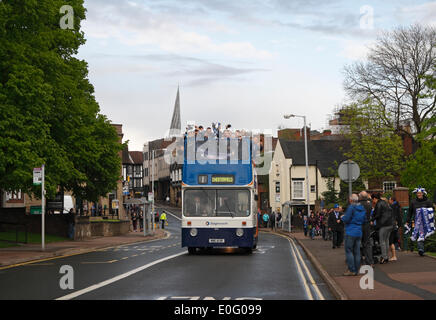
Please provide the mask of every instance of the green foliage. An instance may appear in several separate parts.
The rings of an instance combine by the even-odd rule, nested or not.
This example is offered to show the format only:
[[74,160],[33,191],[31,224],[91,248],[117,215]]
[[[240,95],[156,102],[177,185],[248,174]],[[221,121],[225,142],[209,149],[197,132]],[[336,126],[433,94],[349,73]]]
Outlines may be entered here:
[[399,174],[404,166],[404,154],[401,137],[395,133],[393,129],[386,126],[384,120],[390,116],[383,108],[377,105],[373,104],[369,100],[361,103],[356,103],[343,107],[342,112],[342,120],[347,126],[347,130],[343,133],[351,140],[351,150],[343,154],[359,164],[362,178],[381,182],[385,178],[393,178]]
[[325,202],[325,207],[328,207],[335,204],[336,203],[338,203],[338,196],[339,192],[335,190],[335,177],[333,176],[334,177],[329,177],[327,180],[327,187],[328,191],[323,192],[322,195],[323,198]]
[[[349,187],[347,182],[341,181],[340,184],[340,189],[338,197],[338,201],[341,206],[344,207],[348,205],[349,191]],[[366,190],[366,188],[364,184],[362,179],[362,175],[360,175],[358,179],[352,183],[352,190],[354,193],[358,193],[361,191]]]
[[[85,17],[85,11],[82,0],[61,1],[57,0],[5,0],[0,2],[0,154],[0,189],[9,190],[20,189],[24,192],[40,195],[40,187],[32,186],[32,169],[45,163],[47,197],[53,197],[59,187],[69,190],[87,200],[94,200],[100,195],[104,195],[114,188],[119,177],[121,165],[118,153],[122,148],[115,130],[104,116],[99,114],[99,107],[93,95],[94,90],[88,79],[87,63],[74,57],[78,52],[79,46],[85,43],[84,33],[80,31],[80,23]],[[58,11],[66,3],[74,8],[74,30],[64,30],[60,28],[59,22],[62,15]]]
[[421,186],[431,193],[435,190],[436,186],[436,142],[435,138],[436,132],[436,115],[432,115],[434,116],[426,121],[427,130],[421,132],[417,137],[420,145],[419,149],[413,154],[409,158],[406,164],[406,168],[403,172],[401,182],[410,189],[414,189],[418,186]]

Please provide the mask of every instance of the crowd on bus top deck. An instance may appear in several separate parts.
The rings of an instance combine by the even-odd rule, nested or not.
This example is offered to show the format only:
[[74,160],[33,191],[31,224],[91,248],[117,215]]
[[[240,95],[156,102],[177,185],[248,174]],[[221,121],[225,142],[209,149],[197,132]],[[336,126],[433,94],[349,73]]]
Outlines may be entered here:
[[[212,137],[217,138],[236,138],[241,139],[244,137],[251,137],[252,133],[243,129],[239,130],[240,129],[233,130],[231,124],[228,124],[223,127],[222,128],[221,123],[212,123],[212,125],[205,128],[201,125],[197,125],[193,126],[191,125],[187,126],[185,132],[185,136],[190,137],[194,136],[198,139],[202,138],[207,139]],[[255,142],[259,139],[253,135]]]
[[243,129],[239,130],[239,129],[233,130],[231,124],[226,124],[223,128],[219,122],[217,123],[212,123],[212,125],[205,128],[201,125],[187,125],[184,136],[190,138],[194,137],[198,141],[206,141],[211,138],[224,139],[226,138],[231,139],[238,139],[240,142],[243,138],[247,138],[251,140],[253,148],[252,156],[255,157],[259,155],[259,152],[262,152],[264,148],[259,136],[254,134],[251,132]]

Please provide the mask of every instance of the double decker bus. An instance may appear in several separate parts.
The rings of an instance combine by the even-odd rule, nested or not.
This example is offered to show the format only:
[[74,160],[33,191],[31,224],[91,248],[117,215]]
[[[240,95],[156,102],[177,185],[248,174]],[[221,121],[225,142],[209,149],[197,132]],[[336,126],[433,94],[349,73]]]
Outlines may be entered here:
[[211,138],[207,141],[196,141],[195,137],[187,137],[185,141],[182,181],[182,247],[187,247],[190,254],[194,254],[199,249],[231,247],[243,248],[250,253],[256,248],[258,239],[257,202],[257,181],[252,156],[252,146],[250,138],[246,137],[240,139],[220,138]]

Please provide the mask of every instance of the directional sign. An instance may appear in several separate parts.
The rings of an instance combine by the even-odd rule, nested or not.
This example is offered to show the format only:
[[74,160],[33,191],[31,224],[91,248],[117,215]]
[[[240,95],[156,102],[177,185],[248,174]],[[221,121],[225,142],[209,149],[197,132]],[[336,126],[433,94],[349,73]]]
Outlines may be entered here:
[[33,185],[41,185],[42,183],[42,168],[34,168],[33,171]]
[[351,178],[351,183],[357,180],[360,175],[360,169],[358,165],[358,164],[351,160],[346,160],[341,163],[338,169],[338,173],[341,180],[347,183],[349,182],[349,174]]

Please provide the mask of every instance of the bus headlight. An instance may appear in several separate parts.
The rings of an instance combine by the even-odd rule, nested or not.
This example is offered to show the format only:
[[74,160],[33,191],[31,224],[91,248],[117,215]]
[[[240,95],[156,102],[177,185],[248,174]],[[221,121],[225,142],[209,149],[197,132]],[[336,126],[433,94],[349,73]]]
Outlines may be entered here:
[[243,229],[239,228],[236,230],[236,234],[238,237],[242,237],[244,233]]
[[196,228],[192,228],[190,231],[190,235],[193,237],[197,236],[198,232]]

